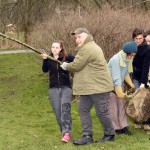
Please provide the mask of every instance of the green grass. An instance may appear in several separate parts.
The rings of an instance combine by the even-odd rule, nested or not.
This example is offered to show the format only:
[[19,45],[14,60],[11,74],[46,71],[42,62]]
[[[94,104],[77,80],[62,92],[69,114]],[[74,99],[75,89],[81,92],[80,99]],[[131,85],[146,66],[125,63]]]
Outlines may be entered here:
[[[134,130],[133,123],[130,119],[131,128],[130,129],[133,134],[132,136],[120,135],[116,136],[115,142],[109,142],[100,144],[96,144],[81,146],[75,146],[71,143],[65,144],[60,142],[61,136],[59,129],[56,121],[54,113],[49,101],[48,90],[48,74],[42,73],[41,68],[41,61],[40,57],[36,54],[20,54],[4,55],[0,55],[0,120],[0,150],[61,150],[78,150],[83,149],[88,150],[140,150],[138,149],[145,150],[150,148],[150,144],[149,135],[147,135],[145,131],[141,130]],[[73,121],[72,134],[72,139],[76,139],[81,137],[81,124],[78,112],[78,106],[77,102],[72,102],[72,117]],[[95,110],[92,108],[93,132],[95,141],[103,136],[103,130],[101,125],[98,119],[95,114]]]

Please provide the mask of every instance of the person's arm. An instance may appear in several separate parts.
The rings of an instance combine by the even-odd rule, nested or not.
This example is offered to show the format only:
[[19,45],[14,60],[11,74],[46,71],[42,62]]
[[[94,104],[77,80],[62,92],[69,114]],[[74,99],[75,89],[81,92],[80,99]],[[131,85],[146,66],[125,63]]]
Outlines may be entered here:
[[115,86],[115,91],[117,95],[118,98],[124,99],[126,95],[123,91],[121,86]]
[[125,78],[125,80],[129,86],[130,86],[133,90],[135,87],[131,79],[129,73]]
[[42,70],[44,72],[48,72],[49,70],[49,59],[46,57],[49,56],[45,53],[41,54],[41,55],[43,59]]
[[73,61],[75,57],[72,55],[68,54],[68,57],[67,55],[66,61],[68,61],[68,63],[73,62]]
[[122,98],[124,98],[126,94],[123,92],[122,88],[121,73],[119,61],[120,60],[116,57],[115,59],[111,59],[109,63],[108,62],[108,66],[110,70],[113,81],[114,86],[115,88],[115,92],[118,98],[124,99]]
[[86,50],[79,50],[79,51],[75,57],[74,61],[66,65],[66,69],[69,71],[77,72],[81,70],[87,65],[90,55],[91,54],[88,54]]
[[148,81],[148,76],[150,64],[150,50],[149,48],[149,52],[145,54],[144,58],[143,67],[142,65],[142,70],[141,83],[142,85],[146,85]]

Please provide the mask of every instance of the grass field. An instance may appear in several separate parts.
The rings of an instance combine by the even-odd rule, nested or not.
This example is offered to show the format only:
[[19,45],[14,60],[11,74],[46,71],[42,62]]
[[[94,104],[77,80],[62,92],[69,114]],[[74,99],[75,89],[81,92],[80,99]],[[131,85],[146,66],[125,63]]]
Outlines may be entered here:
[[[135,130],[133,126],[133,122],[130,120],[132,136],[122,135],[117,135],[115,142],[108,142],[101,144],[100,143],[96,144],[81,146],[74,146],[71,142],[67,144],[61,143],[61,134],[58,126],[51,106],[49,101],[48,92],[48,74],[42,73],[41,68],[41,61],[40,57],[36,54],[31,53],[29,54],[22,54],[4,55],[0,55],[0,120],[0,150],[61,150],[78,150],[82,149],[87,150],[146,150],[150,149],[150,144],[149,135],[147,135],[145,131],[141,130]],[[77,102],[72,102],[72,117],[73,121],[72,134],[72,139],[76,139],[81,137],[81,124],[78,112],[78,106]],[[103,130],[101,125],[98,119],[95,114],[95,110],[92,108],[93,132],[94,140],[100,139],[103,135]]]

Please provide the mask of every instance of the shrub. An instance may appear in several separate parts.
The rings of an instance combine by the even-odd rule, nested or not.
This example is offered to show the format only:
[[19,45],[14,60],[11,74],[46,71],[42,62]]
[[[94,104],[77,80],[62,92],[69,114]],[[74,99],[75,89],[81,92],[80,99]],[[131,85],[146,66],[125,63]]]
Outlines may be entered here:
[[101,10],[97,11],[83,12],[80,15],[78,11],[59,14],[57,14],[52,17],[44,22],[36,24],[33,30],[33,32],[31,40],[31,44],[39,48],[49,51],[52,43],[54,41],[57,39],[63,40],[66,48],[68,52],[73,54],[75,53],[74,48],[75,50],[75,41],[70,35],[70,33],[74,30],[79,27],[85,27],[90,31],[94,38],[96,42],[103,50],[107,60],[114,54],[120,50],[124,42],[131,40],[132,31],[136,28],[142,28],[146,30],[150,28],[150,23],[148,20],[148,13],[137,10],[130,10],[132,9],[126,10],[119,10],[115,9],[115,10],[112,9],[108,6],[104,6]]

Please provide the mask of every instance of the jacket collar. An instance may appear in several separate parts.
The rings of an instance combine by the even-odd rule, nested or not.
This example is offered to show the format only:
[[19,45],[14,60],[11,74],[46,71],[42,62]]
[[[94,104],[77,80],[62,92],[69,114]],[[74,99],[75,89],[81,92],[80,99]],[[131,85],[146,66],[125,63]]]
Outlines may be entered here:
[[146,45],[147,45],[145,40],[144,39],[143,43],[138,46],[138,48],[142,47]]
[[[59,54],[58,60],[62,61],[63,59],[63,53],[61,51]],[[54,57],[52,52],[51,54],[50,52],[50,56]]]

